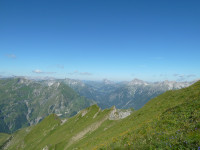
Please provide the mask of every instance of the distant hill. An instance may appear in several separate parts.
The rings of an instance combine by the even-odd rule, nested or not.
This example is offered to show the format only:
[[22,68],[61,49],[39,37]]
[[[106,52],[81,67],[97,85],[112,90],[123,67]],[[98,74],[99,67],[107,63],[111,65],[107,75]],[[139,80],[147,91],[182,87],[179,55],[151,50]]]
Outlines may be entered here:
[[67,85],[61,82],[50,82],[36,81],[30,80],[23,78],[9,78],[5,79],[0,79],[0,132],[12,133],[13,132],[20,128],[35,124],[39,122],[44,118],[50,114],[54,113],[61,117],[69,117],[75,115],[79,111],[95,103],[95,102],[84,97],[80,96],[71,88]]
[[22,129],[11,135],[14,137],[11,140],[4,143],[4,149],[28,149],[32,150],[37,149],[49,150],[52,149],[56,150],[73,149],[83,149],[87,150],[94,149],[166,149],[198,149],[200,142],[200,85],[200,81],[189,87],[178,90],[168,91],[149,101],[145,106],[136,111],[133,111],[130,115],[129,110],[118,110],[113,107],[109,109],[101,110],[96,104],[79,112],[78,114],[71,118],[62,120],[54,114],[50,115],[38,124],[37,125]]

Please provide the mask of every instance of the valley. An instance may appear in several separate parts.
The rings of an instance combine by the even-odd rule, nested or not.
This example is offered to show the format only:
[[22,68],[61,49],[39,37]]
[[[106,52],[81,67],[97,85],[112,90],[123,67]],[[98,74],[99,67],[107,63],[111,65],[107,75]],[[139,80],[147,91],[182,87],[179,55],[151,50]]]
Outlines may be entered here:
[[6,79],[0,79],[0,132],[12,133],[18,129],[39,123],[43,119],[50,114],[54,113],[61,117],[69,117],[75,115],[79,111],[95,103],[94,101],[78,95],[75,91],[65,84],[58,82],[52,84],[48,84],[44,82],[40,81],[36,81],[30,80],[23,78],[10,78]]
[[[116,86],[112,92],[119,88],[130,86],[134,89],[145,89],[149,91],[153,91],[157,89],[148,89],[149,85],[138,80],[134,80],[130,83],[124,85],[112,83],[107,86],[103,83],[98,83],[98,87],[93,85],[81,82],[69,79],[61,80],[50,80],[35,81],[22,78],[14,78],[10,79],[1,79],[1,94],[5,97],[1,97],[1,130],[0,143],[2,149],[41,149],[45,150],[58,149],[121,149],[149,149],[150,147],[154,149],[160,147],[166,148],[170,146],[182,145],[185,148],[194,147],[198,147],[199,131],[200,133],[199,124],[200,119],[199,100],[200,82],[197,82],[193,85],[187,88],[182,88],[187,86],[192,83],[177,83],[173,82],[172,86],[161,83],[151,83],[155,86],[162,85],[163,89],[170,90],[163,94],[151,95],[154,98],[145,104],[140,104],[141,108],[138,110],[128,106],[132,109],[119,109],[115,106],[103,109],[98,106],[99,101],[92,100],[79,96],[75,91],[81,94],[84,90],[91,93],[96,89],[101,88],[101,93],[108,93],[110,86]],[[175,136],[178,138],[173,140],[167,139]],[[136,103],[133,98],[131,103]],[[184,144],[185,140],[189,144]],[[155,137],[156,133],[160,136]],[[108,89],[102,92],[104,88]],[[115,101],[117,107],[118,102]],[[5,134],[5,132],[9,133],[13,134]],[[174,90],[179,88],[183,89]],[[162,143],[168,143],[167,145]],[[147,97],[147,99],[152,97]]]
[[188,1],[184,0],[176,1],[172,0],[158,1],[144,0],[140,1],[132,0],[125,1],[119,0],[40,0],[0,0],[0,150],[200,150],[200,69],[198,69],[200,65],[200,0]]
[[[199,95],[200,87],[200,83],[199,81],[189,87],[178,90],[174,90],[168,91],[161,95],[152,99],[140,109],[136,111],[132,110],[130,115],[123,118],[118,118],[119,114],[115,107],[107,109],[101,110],[97,105],[93,105],[81,111],[76,115],[68,119],[64,122],[55,114],[51,114],[39,123],[37,125],[24,128],[12,134],[13,138],[5,143],[3,149],[41,149],[45,150],[56,149],[113,149],[154,149],[158,148],[169,149],[176,149],[182,147],[182,149],[197,149],[199,145],[200,131],[200,106],[200,99]],[[114,115],[117,119],[112,119]]]

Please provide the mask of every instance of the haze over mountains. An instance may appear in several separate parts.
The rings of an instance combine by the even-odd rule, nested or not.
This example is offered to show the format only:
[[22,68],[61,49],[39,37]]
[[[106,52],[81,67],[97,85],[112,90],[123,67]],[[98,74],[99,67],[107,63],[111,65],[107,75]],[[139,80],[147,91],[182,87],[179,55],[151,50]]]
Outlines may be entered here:
[[77,91],[76,87],[71,86],[73,89],[79,93],[79,94],[92,99],[96,101],[102,108],[108,108],[114,105],[118,108],[131,108],[137,109],[141,108],[144,104],[152,98],[168,90],[173,90],[183,88],[188,86],[195,82],[196,81],[188,82],[177,82],[173,81],[153,82],[147,82],[137,79],[135,79],[129,82],[121,82],[117,83],[107,80],[103,80],[103,82],[85,82],[85,87],[87,87],[88,91],[87,93],[86,91],[79,89]]
[[107,80],[103,80],[102,82],[90,81],[84,81],[69,79],[57,79],[35,80],[28,79],[20,77],[15,77],[13,78],[4,78],[0,79],[0,132],[5,132],[10,133],[15,131],[20,128],[35,124],[36,124],[50,114],[54,113],[61,117],[70,117],[74,115],[83,109],[95,103],[99,105],[102,109],[109,108],[115,106],[119,109],[126,109],[130,108],[139,109],[147,102],[152,98],[153,98],[168,90],[180,89],[189,86],[194,82],[176,82],[172,81],[156,82],[147,82],[137,79],[135,79],[130,82],[121,82],[117,83]]
[[[4,149],[13,150],[17,149],[24,150],[33,150],[37,149],[48,150],[65,150],[82,149],[86,150],[95,149],[101,150],[114,149],[178,149],[196,149],[199,147],[200,129],[200,96],[199,98],[200,90],[200,81],[199,81],[189,87],[178,90],[172,90],[158,96],[151,100],[142,108],[136,111],[126,110],[118,110],[114,107],[108,109],[102,110],[96,105],[93,105],[81,111],[76,115],[70,118],[60,119],[57,115],[52,114],[47,117],[38,124],[34,126],[23,128],[11,135],[5,134],[0,134],[0,148]],[[142,83],[137,80],[132,83]],[[54,86],[52,83],[48,86]],[[45,84],[50,82],[45,82]]]
[[0,150],[155,150],[177,150],[200,150],[200,80],[200,58],[200,0],[154,0],[75,0],[0,0]]

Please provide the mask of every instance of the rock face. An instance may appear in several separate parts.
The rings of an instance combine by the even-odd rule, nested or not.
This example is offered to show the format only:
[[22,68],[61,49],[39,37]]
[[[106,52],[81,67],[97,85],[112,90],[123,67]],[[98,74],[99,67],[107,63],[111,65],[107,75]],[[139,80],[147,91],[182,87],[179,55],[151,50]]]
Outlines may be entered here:
[[129,109],[125,110],[116,109],[115,106],[114,106],[112,111],[109,116],[109,120],[117,120],[125,118],[130,115],[133,111]]
[[48,146],[47,145],[41,150],[49,150]]
[[9,79],[0,79],[0,132],[5,132],[9,133],[14,131],[22,127],[25,127],[31,125],[36,124],[49,114],[54,113],[58,114],[62,117],[69,117],[75,115],[79,111],[89,106],[95,102],[88,99],[80,96],[72,89],[66,84],[57,80],[45,81],[36,81],[30,80],[23,78],[11,78]]

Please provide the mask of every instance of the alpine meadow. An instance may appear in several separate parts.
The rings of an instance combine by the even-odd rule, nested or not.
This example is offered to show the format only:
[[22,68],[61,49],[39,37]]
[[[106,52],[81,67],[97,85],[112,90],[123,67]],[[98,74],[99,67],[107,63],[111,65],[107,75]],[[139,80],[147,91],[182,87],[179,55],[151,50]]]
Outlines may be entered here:
[[169,1],[149,0],[134,1],[128,0],[94,0],[41,0],[29,1],[25,0],[0,0],[0,150],[200,150],[200,69],[198,69],[200,65],[200,0],[194,0],[189,1],[183,0]]

